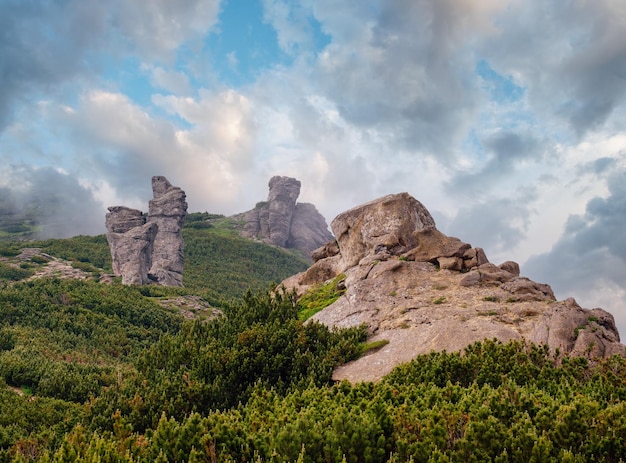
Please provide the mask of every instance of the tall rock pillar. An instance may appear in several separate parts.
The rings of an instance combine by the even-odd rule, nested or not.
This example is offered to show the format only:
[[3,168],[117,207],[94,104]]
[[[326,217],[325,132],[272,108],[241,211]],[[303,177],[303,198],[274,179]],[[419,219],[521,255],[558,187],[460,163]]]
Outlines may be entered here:
[[278,176],[273,176],[269,182],[269,193],[268,197],[269,207],[269,242],[275,246],[285,247],[290,236],[291,222],[297,199],[300,193],[301,182],[296,179],[288,177]]
[[106,216],[107,239],[111,250],[113,271],[115,275],[122,276],[122,283],[128,285],[132,284],[143,285],[151,283],[148,273],[152,265],[153,244],[157,231],[156,224],[146,224],[142,211],[121,206],[108,207],[109,212]]
[[147,224],[156,224],[157,230],[153,245],[152,264],[148,275],[151,279],[164,286],[182,286],[182,276],[184,263],[182,229],[183,223],[187,214],[187,205],[185,192],[181,188],[172,186],[164,176],[154,176],[152,180],[153,198],[149,203],[149,208]]

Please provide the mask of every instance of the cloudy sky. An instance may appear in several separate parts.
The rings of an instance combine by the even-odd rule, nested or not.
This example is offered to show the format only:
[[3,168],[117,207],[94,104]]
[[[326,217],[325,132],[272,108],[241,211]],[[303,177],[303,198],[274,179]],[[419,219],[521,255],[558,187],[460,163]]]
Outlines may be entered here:
[[583,307],[604,307],[613,313],[626,336],[626,2],[610,0],[345,0],[0,0],[0,193],[16,198],[45,198],[55,211],[58,235],[103,233],[106,206],[125,205],[145,210],[151,196],[150,177],[161,174],[187,192],[190,210],[229,214],[245,211],[267,197],[267,182],[272,175],[290,175],[303,181],[301,201],[314,203],[328,221],[345,209],[386,194],[408,191],[428,207],[443,232],[484,248],[491,261],[517,260],[525,276],[551,284],[560,299],[573,295]]

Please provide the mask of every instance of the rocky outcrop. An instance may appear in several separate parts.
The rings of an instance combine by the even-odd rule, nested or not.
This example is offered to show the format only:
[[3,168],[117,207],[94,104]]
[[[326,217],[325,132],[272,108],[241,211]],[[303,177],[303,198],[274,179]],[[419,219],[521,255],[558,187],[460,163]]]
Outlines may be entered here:
[[290,235],[291,222],[297,199],[300,193],[301,184],[298,180],[289,177],[273,176],[269,182],[268,209],[268,239],[271,244],[285,248]]
[[157,176],[152,178],[152,185],[154,197],[149,203],[149,210],[146,224],[155,224],[157,230],[153,245],[152,263],[148,276],[162,286],[182,286],[182,277],[184,262],[183,249],[182,228],[187,212],[186,194],[182,189],[172,186],[164,176]]
[[267,201],[258,203],[254,209],[234,216],[234,218],[242,222],[241,234],[245,237],[259,240],[277,246],[285,248],[298,249],[307,255],[318,247],[332,239],[324,218],[311,203],[296,203],[300,192],[301,182],[294,178],[281,176],[273,176],[269,182],[269,192]]
[[498,266],[489,262],[483,250],[437,231],[431,216],[423,205],[406,193],[384,197],[350,210],[338,216],[330,225],[337,239],[316,250],[312,255],[316,261],[308,270],[283,281],[284,286],[301,294],[322,284],[338,280],[344,295],[311,318],[331,327],[348,327],[366,324],[372,341],[385,340],[389,343],[380,349],[338,369],[333,377],[337,380],[346,379],[352,381],[377,380],[392,370],[397,364],[408,361],[417,355],[434,351],[459,351],[473,342],[495,338],[504,342],[516,339],[547,345],[555,352],[594,358],[624,352],[612,315],[602,309],[584,310],[572,299],[557,301],[550,287],[520,276],[519,265],[510,260]]
[[328,226],[323,216],[319,213],[314,205],[309,203],[297,203],[294,209],[291,222],[289,237],[286,244],[286,248],[298,249],[308,255],[316,249],[333,238],[328,230]]
[[171,185],[164,176],[156,176],[151,179],[154,198],[149,202],[149,211],[147,218],[142,211],[121,206],[109,207],[106,217],[107,238],[111,252],[114,275],[121,276],[123,284],[133,284],[142,285],[154,283],[164,286],[182,286],[182,276],[184,260],[183,253],[182,225],[186,216],[187,208],[184,191]]
[[129,284],[144,285],[152,282],[148,276],[152,263],[153,245],[157,232],[157,224],[146,224],[144,215],[141,211],[121,206],[109,207],[109,212],[106,216],[107,239],[111,250],[113,273],[122,277],[122,284]]

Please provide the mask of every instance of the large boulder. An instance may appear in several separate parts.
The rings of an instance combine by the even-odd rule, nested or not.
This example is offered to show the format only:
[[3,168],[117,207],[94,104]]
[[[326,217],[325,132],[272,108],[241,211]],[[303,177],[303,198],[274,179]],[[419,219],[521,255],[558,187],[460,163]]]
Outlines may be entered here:
[[591,359],[625,352],[611,314],[601,309],[583,309],[572,299],[557,301],[549,285],[535,282],[520,275],[519,264],[508,260],[499,266],[489,263],[483,250],[437,231],[431,215],[422,204],[405,193],[387,196],[346,211],[333,220],[331,226],[337,238],[313,252],[315,263],[308,269],[283,281],[285,288],[301,295],[330,283],[341,273],[341,297],[310,319],[332,327],[351,327],[366,325],[371,341],[388,341],[387,345],[336,370],[334,379],[355,381],[378,380],[399,364],[432,351],[458,351],[475,342],[495,338],[502,341],[521,340],[547,345],[555,353],[586,356]]
[[346,268],[357,264],[365,256],[377,253],[383,248],[391,253],[398,255],[414,247],[416,243],[414,232],[435,227],[435,222],[429,212],[422,204],[407,193],[386,196],[351,209],[340,214],[331,222],[331,228],[338,242],[344,264]]
[[123,284],[135,284],[142,285],[154,283],[164,286],[182,286],[182,275],[184,262],[183,253],[182,227],[187,211],[187,204],[185,200],[185,194],[180,188],[172,186],[165,177],[156,176],[152,178],[153,199],[149,202],[149,212],[147,216],[139,210],[120,206],[109,207],[106,217],[107,238],[111,252],[114,275],[121,276]]

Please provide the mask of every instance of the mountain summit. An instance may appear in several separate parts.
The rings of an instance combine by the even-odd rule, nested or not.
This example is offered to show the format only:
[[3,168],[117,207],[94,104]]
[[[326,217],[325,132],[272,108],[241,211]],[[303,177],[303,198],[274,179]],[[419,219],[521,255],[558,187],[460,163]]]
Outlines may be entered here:
[[554,354],[568,354],[595,358],[625,352],[611,314],[601,309],[582,309],[573,298],[557,301],[549,285],[538,283],[521,276],[518,264],[509,260],[497,266],[489,262],[483,250],[438,231],[430,213],[420,202],[406,193],[387,196],[351,209],[337,216],[330,225],[336,239],[312,253],[315,262],[309,269],[284,281],[283,285],[301,295],[332,284],[340,297],[311,318],[331,327],[367,326],[371,341],[378,341],[383,347],[339,368],[333,379],[355,381],[378,380],[400,363],[406,362],[418,355],[434,351],[458,351],[475,342],[495,338],[502,341],[523,340],[548,346]]

